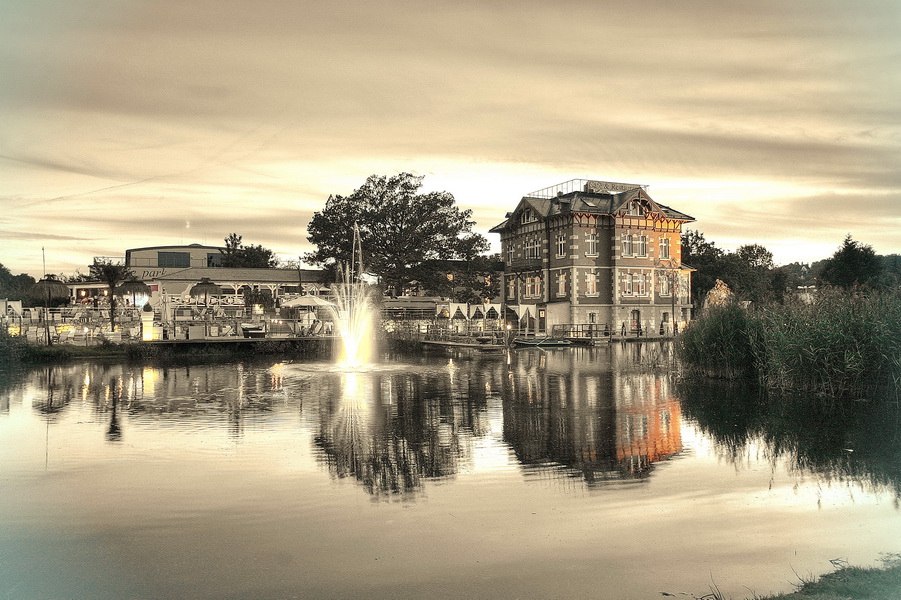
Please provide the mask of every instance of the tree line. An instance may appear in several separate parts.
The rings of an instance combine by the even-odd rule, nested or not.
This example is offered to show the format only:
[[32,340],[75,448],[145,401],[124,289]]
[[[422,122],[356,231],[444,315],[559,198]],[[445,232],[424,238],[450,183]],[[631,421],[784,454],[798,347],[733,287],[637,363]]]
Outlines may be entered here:
[[[385,293],[397,295],[411,290],[464,302],[476,302],[499,297],[499,274],[504,268],[499,255],[485,255],[490,243],[473,229],[472,210],[459,210],[452,194],[445,191],[422,192],[423,177],[404,172],[391,176],[373,175],[349,195],[329,195],[322,210],[314,213],[307,227],[307,239],[315,249],[294,261],[282,263],[270,248],[245,244],[241,235],[232,232],[225,238],[218,265],[239,268],[300,268],[303,262],[324,269],[326,282],[333,280],[340,264],[349,262],[353,251],[353,226],[356,222],[362,241],[366,270],[377,278]],[[809,265],[798,263],[775,267],[772,253],[760,244],[745,244],[733,252],[724,251],[698,231],[686,230],[682,235],[682,262],[693,268],[693,299],[697,307],[719,279],[727,284],[738,299],[759,303],[782,302],[786,294],[800,286],[830,286],[848,289],[856,286],[889,287],[901,285],[901,255],[877,256],[872,247],[847,237],[833,256]],[[101,261],[90,266],[89,273],[58,277],[64,282],[101,281],[113,288],[132,274],[125,266]],[[14,275],[0,264],[0,298],[28,301],[35,279],[25,274]]]
[[692,297],[695,306],[701,306],[705,296],[719,280],[727,284],[737,300],[758,303],[782,303],[788,294],[802,286],[839,288],[846,290],[857,288],[884,289],[901,285],[901,258],[898,254],[877,255],[872,246],[858,242],[848,234],[832,256],[809,264],[795,262],[781,266],[775,266],[771,252],[759,244],[744,244],[732,252],[724,251],[697,230],[686,230],[682,235],[682,262],[696,270],[692,277]]

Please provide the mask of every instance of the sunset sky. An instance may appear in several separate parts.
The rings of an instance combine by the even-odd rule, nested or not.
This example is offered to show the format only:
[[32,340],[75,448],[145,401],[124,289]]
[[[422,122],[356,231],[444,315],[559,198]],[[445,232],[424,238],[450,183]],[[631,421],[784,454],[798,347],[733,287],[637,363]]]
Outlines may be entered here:
[[693,227],[727,250],[748,242],[766,245],[780,264],[830,257],[847,233],[883,254],[901,252],[901,7],[899,0],[706,2],[688,1],[454,1],[450,2],[255,0],[1,0],[0,21],[0,262],[14,272],[41,276],[43,247],[49,273],[86,272],[93,256],[123,256],[125,248],[169,244],[220,244],[231,231],[290,260],[309,250],[305,226],[330,194],[349,194],[371,174],[425,174],[424,190],[449,190],[462,208],[472,208],[480,230],[497,246],[497,237],[486,233],[528,192],[576,178],[646,183],[653,199],[696,217]]

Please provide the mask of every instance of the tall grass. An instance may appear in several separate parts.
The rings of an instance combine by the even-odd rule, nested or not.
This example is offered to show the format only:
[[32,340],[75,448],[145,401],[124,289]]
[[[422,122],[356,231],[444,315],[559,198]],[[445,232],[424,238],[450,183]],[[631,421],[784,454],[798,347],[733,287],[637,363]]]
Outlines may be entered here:
[[704,316],[693,321],[690,326],[679,339],[678,354],[689,370],[706,376],[732,378],[742,378],[752,376],[758,371],[756,348],[756,341],[759,336],[757,331],[758,323],[749,312],[736,305],[728,305],[709,309]]
[[769,389],[802,391],[828,397],[863,398],[888,391],[896,401],[901,393],[901,292],[843,293],[823,291],[812,304],[800,303],[745,309],[733,305],[711,309],[692,324],[680,339],[679,354],[689,371],[720,377],[756,377]]

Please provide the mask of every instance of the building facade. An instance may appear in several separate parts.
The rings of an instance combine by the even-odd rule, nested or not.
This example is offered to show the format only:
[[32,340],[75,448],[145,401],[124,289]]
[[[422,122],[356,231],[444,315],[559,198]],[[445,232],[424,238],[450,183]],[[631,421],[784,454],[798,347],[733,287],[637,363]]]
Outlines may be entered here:
[[690,282],[692,269],[681,262],[681,233],[683,224],[695,219],[653,200],[642,185],[578,179],[525,195],[504,221],[490,230],[500,235],[504,265],[502,292],[504,304],[514,310],[523,326],[538,333],[578,335],[587,331],[593,335],[599,331],[625,335],[669,334],[685,325],[690,318]]
[[[324,281],[324,272],[318,269],[221,267],[223,247],[192,244],[159,246],[127,249],[124,257],[97,257],[97,259],[126,265],[137,280],[147,283],[151,292],[150,297],[141,297],[141,303],[149,301],[154,307],[163,302],[173,302],[190,299],[190,289],[199,282],[206,280],[219,286],[221,293],[215,295],[215,303],[243,304],[243,292],[249,289],[268,293],[275,300],[300,294],[319,295],[328,293],[329,287]],[[106,284],[99,282],[80,282],[68,284],[73,302],[83,303],[94,298],[104,299],[108,292]]]

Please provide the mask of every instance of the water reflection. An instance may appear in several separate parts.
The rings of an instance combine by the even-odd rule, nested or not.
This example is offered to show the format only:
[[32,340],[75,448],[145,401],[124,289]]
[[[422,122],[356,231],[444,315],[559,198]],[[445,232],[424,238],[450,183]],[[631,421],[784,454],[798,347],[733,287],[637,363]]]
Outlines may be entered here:
[[613,369],[615,363],[637,364],[632,353],[641,352],[637,345],[624,347],[569,349],[526,356],[510,369],[504,391],[504,437],[513,447],[521,463],[565,476],[578,475],[590,486],[613,480],[640,480],[649,474],[654,463],[682,451],[679,403],[670,396],[668,375],[657,372]]
[[484,405],[485,397],[462,389],[459,377],[452,367],[445,370],[427,369],[398,372],[354,372],[341,374],[340,394],[321,404],[321,432],[316,440],[332,473],[339,477],[355,477],[373,495],[409,497],[421,489],[423,480],[448,477],[458,473],[461,462],[467,462],[471,454],[471,442],[484,427],[479,423],[485,416]]
[[236,441],[252,436],[256,444],[290,435],[310,442],[290,449],[337,478],[355,481],[376,499],[415,499],[427,481],[445,480],[484,469],[518,469],[528,476],[594,489],[611,484],[639,484],[648,480],[657,464],[683,452],[683,412],[715,440],[720,454],[739,465],[761,445],[772,462],[788,458],[795,469],[835,479],[867,477],[875,485],[901,490],[898,415],[878,414],[865,405],[849,414],[826,413],[809,403],[746,398],[732,392],[683,384],[676,389],[667,369],[658,368],[671,360],[666,345],[628,344],[605,347],[518,351],[508,356],[468,354],[397,357],[374,369],[345,372],[323,363],[247,363],[161,367],[91,363],[39,369],[0,384],[0,417],[9,414],[11,406],[24,405],[46,421],[47,432],[71,411],[87,412],[103,427],[95,439],[109,445],[140,443],[129,432],[138,432],[143,443],[167,444],[167,436],[186,431],[198,446],[216,435]]
[[891,490],[897,507],[901,502],[901,414],[898,406],[860,402],[847,406],[831,406],[809,397],[767,396],[746,387],[730,386],[720,382],[682,382],[678,390],[685,415],[699,424],[703,432],[714,440],[717,453],[740,469],[746,464],[750,455],[764,458],[773,464],[784,461],[800,475],[813,475],[826,483],[852,486],[861,484],[873,491]]

